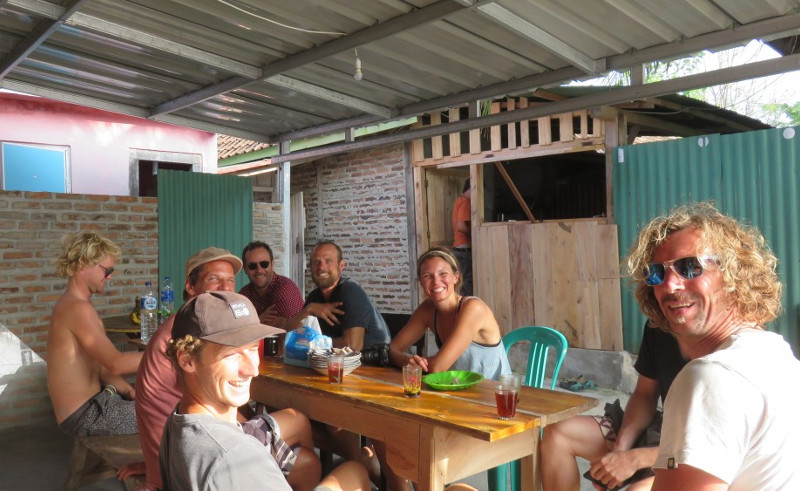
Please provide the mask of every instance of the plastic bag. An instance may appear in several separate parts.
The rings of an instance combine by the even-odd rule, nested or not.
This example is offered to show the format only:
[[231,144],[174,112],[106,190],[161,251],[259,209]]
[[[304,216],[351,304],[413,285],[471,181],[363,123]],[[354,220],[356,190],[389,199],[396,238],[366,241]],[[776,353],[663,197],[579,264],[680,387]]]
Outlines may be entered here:
[[310,316],[303,320],[304,326],[287,333],[285,340],[284,362],[289,364],[309,367],[307,360],[309,349],[312,347],[324,349],[332,347],[332,338],[322,335],[317,318]]

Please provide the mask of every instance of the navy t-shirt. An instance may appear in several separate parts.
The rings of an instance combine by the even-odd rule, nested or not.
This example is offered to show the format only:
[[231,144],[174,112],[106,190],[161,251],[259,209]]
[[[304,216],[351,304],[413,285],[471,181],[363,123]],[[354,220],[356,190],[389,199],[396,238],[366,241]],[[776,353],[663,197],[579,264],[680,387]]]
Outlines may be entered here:
[[365,327],[364,348],[370,348],[377,344],[390,343],[390,336],[387,324],[380,313],[364,290],[354,281],[347,277],[342,276],[332,292],[329,299],[325,300],[319,288],[312,291],[306,299],[305,305],[312,303],[344,302],[339,308],[345,312],[339,319],[341,324],[329,324],[322,319],[318,319],[323,334],[333,338],[342,337],[345,330],[355,327]]

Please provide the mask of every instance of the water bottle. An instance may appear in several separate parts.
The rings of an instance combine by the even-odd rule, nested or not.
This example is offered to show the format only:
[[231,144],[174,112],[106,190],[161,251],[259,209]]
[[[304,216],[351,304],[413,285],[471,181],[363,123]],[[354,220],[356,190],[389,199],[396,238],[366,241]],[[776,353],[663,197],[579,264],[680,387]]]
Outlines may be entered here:
[[140,300],[141,331],[140,336],[142,342],[146,344],[149,340],[157,328],[158,324],[157,314],[158,302],[155,291],[150,281],[147,281],[144,288],[141,293]]
[[169,276],[165,276],[160,286],[159,322],[162,323],[171,315],[174,310],[174,288],[171,280]]

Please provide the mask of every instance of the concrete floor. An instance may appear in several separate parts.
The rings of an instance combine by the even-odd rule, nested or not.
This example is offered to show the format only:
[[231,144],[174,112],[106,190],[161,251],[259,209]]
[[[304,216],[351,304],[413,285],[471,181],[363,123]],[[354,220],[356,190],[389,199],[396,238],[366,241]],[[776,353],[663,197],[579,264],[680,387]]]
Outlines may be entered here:
[[[18,491],[22,490],[43,491],[63,491],[67,475],[72,447],[72,438],[62,433],[54,425],[43,427],[26,427],[0,432],[0,491]],[[620,397],[624,406],[627,401],[627,394],[606,389],[599,388],[583,392],[582,394],[600,399],[600,405],[587,413],[596,414],[601,413],[605,403]],[[123,489],[120,483],[113,478],[82,487],[82,491],[118,491]],[[462,481],[481,491],[488,490],[485,471]],[[593,491],[591,484],[583,479],[581,491]],[[588,463],[578,462],[582,473],[588,468]]]

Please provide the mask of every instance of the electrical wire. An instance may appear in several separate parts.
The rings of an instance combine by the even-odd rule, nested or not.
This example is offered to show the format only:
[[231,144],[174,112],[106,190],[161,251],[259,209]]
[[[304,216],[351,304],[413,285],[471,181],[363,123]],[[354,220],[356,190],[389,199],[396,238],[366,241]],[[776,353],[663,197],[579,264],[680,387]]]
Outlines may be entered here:
[[347,35],[348,33],[331,31],[322,31],[300,28],[288,25],[248,11],[225,0],[217,0],[221,3],[249,15],[265,21],[285,28],[307,33],[318,34],[323,34],[339,36]]

